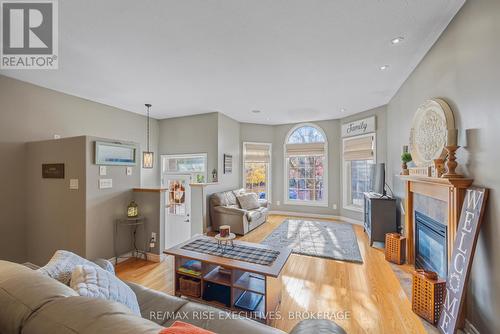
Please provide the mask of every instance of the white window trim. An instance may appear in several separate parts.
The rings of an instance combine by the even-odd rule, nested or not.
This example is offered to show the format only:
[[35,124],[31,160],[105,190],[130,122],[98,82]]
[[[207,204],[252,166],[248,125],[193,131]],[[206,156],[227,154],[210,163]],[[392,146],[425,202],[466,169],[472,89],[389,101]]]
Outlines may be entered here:
[[[161,163],[160,169],[161,177],[161,181],[162,187],[165,183],[164,182],[164,175],[190,175],[192,179],[192,173],[184,172],[168,172],[163,170],[166,170],[164,163],[166,159],[179,158],[183,158],[198,157],[202,156],[204,159],[204,167],[205,171],[204,176],[206,181],[207,180],[208,174],[207,167],[208,169],[208,154],[206,153],[191,153],[189,154],[166,154],[160,155]],[[195,181],[191,179],[191,183]]]
[[[291,128],[288,132],[285,138],[283,146],[284,164],[284,193],[283,195],[284,199],[283,203],[286,205],[309,206],[322,207],[329,207],[328,192],[328,186],[329,182],[328,175],[328,160],[329,156],[328,145],[328,140],[326,134],[322,128],[318,125],[313,123],[300,123]],[[286,153],[286,147],[289,138],[292,133],[299,128],[303,127],[308,126],[316,128],[322,135],[325,140],[324,145],[324,172],[323,176],[324,194],[323,201],[319,202],[319,201],[290,200],[288,196],[289,196],[289,182],[288,177],[289,173],[288,168],[288,159]]]
[[343,198],[343,209],[358,212],[364,212],[364,208],[349,204],[348,203],[347,174],[348,172],[346,166],[348,162],[344,158],[344,153],[345,141],[354,139],[355,138],[361,138],[371,136],[373,136],[375,144],[373,150],[374,154],[373,163],[376,163],[377,159],[377,152],[376,148],[377,144],[376,132],[360,135],[343,138],[342,143],[342,174],[343,180],[342,178]]
[[259,144],[268,146],[270,155],[268,171],[268,178],[267,182],[268,186],[268,198],[265,199],[270,203],[272,203],[272,143],[260,142],[244,142],[242,143],[243,147],[243,156],[241,160],[242,160],[242,188],[246,188],[245,162],[246,146],[246,144]]

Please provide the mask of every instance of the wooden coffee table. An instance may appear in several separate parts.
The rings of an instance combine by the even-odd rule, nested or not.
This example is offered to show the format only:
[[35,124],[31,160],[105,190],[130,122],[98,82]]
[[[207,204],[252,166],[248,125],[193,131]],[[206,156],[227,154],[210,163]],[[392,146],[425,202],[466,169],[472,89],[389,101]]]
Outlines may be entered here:
[[[183,246],[197,239],[206,237],[197,236],[185,242],[164,251],[165,254],[174,256],[175,260],[175,295],[184,296],[199,302],[206,303],[233,311],[265,323],[269,324],[273,318],[265,315],[276,311],[281,301],[281,272],[291,253],[291,249],[283,248],[275,248],[270,246],[235,240],[234,245],[244,245],[252,247],[279,251],[277,258],[271,265],[263,265],[182,249]],[[226,289],[230,296],[230,304],[226,305],[215,301],[209,301],[204,298],[209,289],[215,286],[220,289]],[[262,299],[253,312],[240,308],[235,304],[244,292],[248,296],[257,297],[261,295]],[[201,290],[198,295],[202,297],[195,297],[190,293],[183,293],[180,288],[180,279],[187,279],[199,285]],[[192,275],[178,270],[182,265],[191,260],[199,261],[201,271],[201,275]],[[221,266],[226,274],[219,272]]]

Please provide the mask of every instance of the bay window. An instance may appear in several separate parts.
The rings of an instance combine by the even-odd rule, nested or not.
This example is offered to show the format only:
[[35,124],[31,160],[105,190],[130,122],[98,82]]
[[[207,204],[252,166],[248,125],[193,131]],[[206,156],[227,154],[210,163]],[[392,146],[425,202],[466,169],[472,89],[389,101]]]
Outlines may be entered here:
[[290,204],[320,206],[328,206],[327,185],[328,181],[327,172],[328,153],[326,137],[322,129],[312,124],[304,124],[295,127],[291,130],[286,138],[285,147],[285,204]]

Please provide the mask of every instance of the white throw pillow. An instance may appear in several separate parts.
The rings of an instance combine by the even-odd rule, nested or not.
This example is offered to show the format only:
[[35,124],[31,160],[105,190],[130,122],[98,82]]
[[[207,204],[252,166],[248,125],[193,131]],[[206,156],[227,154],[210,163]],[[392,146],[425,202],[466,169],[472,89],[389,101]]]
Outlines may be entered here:
[[137,315],[141,316],[140,310],[136,296],[132,289],[112,274],[98,267],[83,265],[77,265],[74,269],[71,278],[70,287],[76,291],[81,296],[93,298],[98,298],[118,302],[127,306]]
[[71,252],[63,250],[58,250],[44,267],[37,270],[46,275],[59,281],[64,284],[69,285],[71,278],[72,273],[74,269],[77,265],[86,265],[90,266],[99,267],[99,266]]
[[260,207],[258,199],[257,194],[253,193],[248,193],[237,196],[237,198],[241,208],[245,210],[252,210],[256,209]]

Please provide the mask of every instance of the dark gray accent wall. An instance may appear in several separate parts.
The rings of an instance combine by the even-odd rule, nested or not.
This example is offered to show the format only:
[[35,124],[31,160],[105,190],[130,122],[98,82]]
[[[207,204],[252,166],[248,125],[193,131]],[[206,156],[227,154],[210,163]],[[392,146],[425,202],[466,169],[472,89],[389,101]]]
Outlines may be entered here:
[[[27,216],[27,199],[26,195],[29,191],[25,177],[27,170],[26,142],[54,139],[54,134],[69,137],[85,135],[112,138],[123,141],[132,141],[140,144],[143,149],[146,144],[146,120],[143,116],[30,84],[0,75],[0,155],[2,159],[0,166],[0,175],[2,175],[2,183],[0,191],[0,258],[20,262],[25,261],[27,257],[26,222]],[[141,170],[141,186],[156,186],[160,183],[158,167],[150,170]],[[151,120],[152,150],[158,153],[158,120]],[[64,197],[59,205],[66,205]],[[155,154],[157,167],[159,154]]]
[[[395,191],[399,197],[404,197],[404,184],[395,176],[400,170],[401,145],[408,143],[411,120],[416,110],[426,99],[437,97],[445,99],[454,111],[457,128],[467,130],[467,146],[458,151],[458,159],[461,166],[460,171],[475,179],[475,184],[487,187],[491,190],[485,215],[485,220],[482,226],[473,263],[467,301],[467,319],[482,333],[497,333],[500,326],[500,259],[500,206],[498,192],[500,188],[499,166],[500,162],[499,146],[500,142],[500,96],[498,89],[500,82],[500,44],[498,40],[500,33],[500,0],[469,0],[452,21],[440,38],[393,98],[388,105],[387,118],[387,151],[389,178]],[[411,43],[411,38],[404,42]]]
[[[85,205],[86,183],[86,164],[85,160],[86,140],[84,136],[64,139],[35,142],[28,143],[26,149],[26,175],[22,178],[26,180],[27,187],[25,207],[26,221],[25,238],[23,242],[27,252],[27,260],[38,265],[44,265],[57,249],[63,249],[71,251],[85,257],[86,251],[85,237],[86,233],[86,209]],[[42,167],[43,163],[65,163],[65,179],[54,179],[42,178]],[[79,189],[75,190],[69,189],[70,179],[79,179]],[[3,234],[0,238],[9,238]]]

